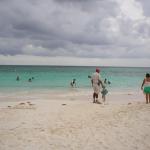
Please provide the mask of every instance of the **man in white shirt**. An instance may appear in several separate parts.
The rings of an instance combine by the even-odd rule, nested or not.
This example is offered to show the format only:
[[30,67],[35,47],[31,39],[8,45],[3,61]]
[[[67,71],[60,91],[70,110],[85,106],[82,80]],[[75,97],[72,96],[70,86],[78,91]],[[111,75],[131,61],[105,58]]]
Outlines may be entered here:
[[93,95],[93,103],[100,103],[98,100],[98,96],[100,92],[100,85],[104,85],[103,84],[101,80],[100,76],[99,72],[100,74],[100,69],[98,68],[96,68],[96,72],[94,73],[93,74],[91,78],[91,81],[94,92]]

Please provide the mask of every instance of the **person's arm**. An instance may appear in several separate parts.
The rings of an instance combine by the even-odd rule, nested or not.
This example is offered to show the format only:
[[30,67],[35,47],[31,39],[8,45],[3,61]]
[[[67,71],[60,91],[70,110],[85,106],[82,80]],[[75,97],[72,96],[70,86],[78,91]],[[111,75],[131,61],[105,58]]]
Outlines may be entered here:
[[106,87],[105,86],[102,81],[102,80],[99,79],[99,84],[100,82],[99,86],[100,84],[102,87]]
[[145,80],[144,78],[142,85],[141,86],[141,90],[143,90],[144,82],[145,84]]
[[93,87],[93,80],[91,78],[91,83]]
[[100,82],[99,86],[101,84],[102,87],[104,87],[104,85],[101,79],[100,74],[99,76],[99,84]]
[[94,75],[90,76],[91,78],[91,82],[93,88],[93,76]]

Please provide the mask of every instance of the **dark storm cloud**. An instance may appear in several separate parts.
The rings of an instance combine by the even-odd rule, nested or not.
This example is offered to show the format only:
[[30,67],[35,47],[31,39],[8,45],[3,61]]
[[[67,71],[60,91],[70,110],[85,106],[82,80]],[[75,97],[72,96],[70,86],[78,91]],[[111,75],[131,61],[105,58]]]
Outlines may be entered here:
[[[121,0],[35,0],[37,1],[31,0],[0,0],[0,54],[5,55],[12,55],[23,54],[43,56],[66,56],[89,57],[113,58],[116,57],[141,57],[141,53],[139,47],[145,51],[142,57],[150,56],[150,53],[147,51],[150,38],[150,28],[149,18],[145,16],[141,19],[132,19],[141,15],[135,11],[135,15],[131,20],[128,13],[129,17],[124,16],[120,1]],[[143,5],[147,2],[138,2],[145,10],[149,10]],[[137,53],[135,56],[133,52]],[[148,11],[145,13],[149,14]]]

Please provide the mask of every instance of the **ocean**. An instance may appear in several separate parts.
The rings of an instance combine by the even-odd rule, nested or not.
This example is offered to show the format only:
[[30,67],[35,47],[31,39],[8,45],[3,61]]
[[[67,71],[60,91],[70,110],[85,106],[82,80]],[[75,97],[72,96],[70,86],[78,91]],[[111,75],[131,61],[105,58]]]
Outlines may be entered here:
[[[70,84],[71,80],[75,78],[76,80],[77,88],[82,89],[89,89],[91,88],[91,84],[90,80],[88,76],[95,72],[95,66],[25,66],[1,65],[0,68],[0,91],[6,91],[4,92],[11,91],[22,91],[27,90],[25,91],[40,90],[66,90],[70,88]],[[131,90],[135,91],[140,90],[141,85],[146,73],[149,72],[150,74],[150,68],[132,67],[101,67],[100,65],[99,69],[100,67],[101,72],[100,72],[102,80],[106,79],[112,83],[105,86],[110,90],[108,91],[120,91]],[[28,82],[28,80],[33,77],[32,82]],[[17,76],[19,76],[19,81],[16,80]]]

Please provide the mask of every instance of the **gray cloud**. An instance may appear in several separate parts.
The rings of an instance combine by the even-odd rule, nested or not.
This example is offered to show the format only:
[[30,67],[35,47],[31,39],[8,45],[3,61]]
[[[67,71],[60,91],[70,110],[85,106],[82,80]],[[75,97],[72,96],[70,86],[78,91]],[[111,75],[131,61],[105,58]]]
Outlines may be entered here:
[[136,1],[140,2],[143,8],[143,9],[145,16],[148,16],[149,18],[150,14],[150,1],[148,0],[138,0]]
[[[122,4],[120,0],[49,0],[14,0],[10,1],[6,0],[0,0],[0,55],[17,55],[19,54],[43,56],[68,56],[100,58],[141,58],[146,58],[150,56],[149,50],[150,34],[150,25],[149,10],[146,5],[148,1],[132,1],[131,8],[126,8],[130,10],[126,13],[124,9],[127,4]],[[140,8],[140,11],[136,11]]]

